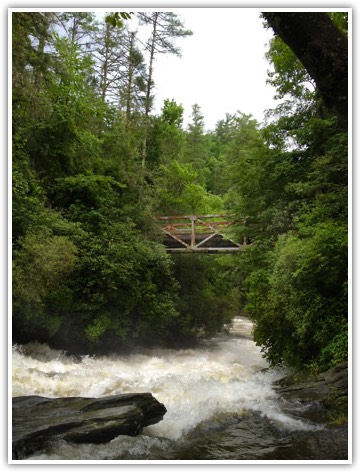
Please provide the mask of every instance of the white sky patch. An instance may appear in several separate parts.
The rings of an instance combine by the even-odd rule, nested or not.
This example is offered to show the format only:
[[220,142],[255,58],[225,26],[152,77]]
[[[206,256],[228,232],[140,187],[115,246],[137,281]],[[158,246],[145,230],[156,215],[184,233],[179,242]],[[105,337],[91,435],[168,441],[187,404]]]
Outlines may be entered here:
[[255,9],[211,9],[185,9],[178,13],[179,17],[183,22],[185,28],[194,31],[192,36],[177,39],[176,43],[181,49],[181,58],[169,54],[157,55],[154,71],[155,89],[155,112],[160,112],[165,99],[173,99],[185,107],[184,118],[185,125],[189,120],[192,105],[196,103],[200,105],[207,129],[213,129],[217,121],[225,118],[226,113],[232,114],[239,110],[244,113],[253,115],[260,123],[263,119],[264,111],[277,105],[273,99],[275,91],[271,86],[266,84],[267,71],[270,67],[265,58],[268,43],[272,36],[271,30],[266,30],[260,17],[260,11]]

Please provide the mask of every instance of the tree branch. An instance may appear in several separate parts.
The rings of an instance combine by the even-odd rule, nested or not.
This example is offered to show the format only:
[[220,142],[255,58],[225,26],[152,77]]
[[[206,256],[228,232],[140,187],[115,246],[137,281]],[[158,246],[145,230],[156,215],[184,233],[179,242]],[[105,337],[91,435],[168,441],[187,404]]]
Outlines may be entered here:
[[315,12],[264,12],[263,16],[274,31],[293,51],[316,83],[319,93],[328,109],[338,117],[340,126],[347,128],[348,110],[348,42],[346,37],[335,25],[327,13]]

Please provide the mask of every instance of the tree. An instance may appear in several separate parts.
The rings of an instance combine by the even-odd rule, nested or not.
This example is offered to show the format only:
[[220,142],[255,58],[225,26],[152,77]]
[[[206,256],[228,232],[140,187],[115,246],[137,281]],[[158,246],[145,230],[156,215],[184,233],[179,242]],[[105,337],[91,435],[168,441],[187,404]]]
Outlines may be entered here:
[[119,59],[122,55],[122,51],[114,51],[119,39],[123,39],[114,36],[113,31],[109,23],[104,23],[102,31],[99,32],[96,38],[95,54],[99,63],[99,69],[100,82],[99,84],[101,93],[101,97],[104,102],[109,95],[109,91],[116,79],[116,76],[120,67]]
[[13,110],[13,129],[15,133],[18,126],[26,120],[29,116],[36,120],[40,111],[43,101],[42,86],[51,76],[50,70],[53,65],[51,52],[49,52],[52,42],[52,27],[54,19],[51,13],[29,12],[12,12],[12,88]]
[[163,106],[162,110],[162,120],[169,125],[180,129],[182,125],[183,121],[183,112],[184,110],[182,105],[178,105],[172,98],[172,100],[166,99]]
[[225,330],[231,323],[233,319],[238,313],[238,302],[237,291],[232,284],[224,282],[224,274],[230,259],[226,256],[213,256],[209,257],[193,254],[189,258],[182,255],[174,255],[173,259],[175,263],[175,275],[180,285],[179,296],[177,306],[180,315],[173,330],[173,344],[178,345],[201,338],[207,338]]
[[152,98],[151,93],[154,86],[153,76],[154,70],[154,62],[156,54],[160,54],[171,53],[180,56],[180,49],[175,46],[174,39],[188,36],[193,33],[189,30],[185,30],[182,23],[177,17],[177,15],[171,12],[152,12],[150,13],[139,13],[139,18],[141,23],[151,26],[151,34],[146,44],[146,48],[149,53],[149,62],[146,87],[145,106],[145,128],[142,155],[142,162],[143,174],[145,171],[147,140],[147,134],[149,122],[148,118],[152,107]]
[[95,39],[94,54],[96,58],[95,67],[97,71],[99,79],[99,84],[102,100],[111,103],[117,108],[125,111],[126,123],[130,122],[131,116],[134,112],[141,109],[145,87],[144,77],[145,75],[145,67],[143,55],[137,47],[136,33],[128,30],[126,26],[120,29],[112,27],[109,23],[105,23],[100,31],[96,34]]
[[[269,77],[283,103],[273,114],[271,123],[262,129],[252,117],[240,113],[225,116],[212,133],[204,132],[204,118],[198,105],[193,106],[192,121],[187,130],[182,129],[183,106],[168,98],[158,116],[151,115],[155,58],[160,53],[180,54],[174,39],[189,35],[173,13],[142,13],[143,27],[150,26],[147,72],[135,32],[106,26],[100,31],[91,15],[72,13],[56,14],[66,30],[60,30],[55,16],[47,13],[15,12],[13,16],[13,248],[14,342],[25,342],[36,339],[70,351],[93,352],[117,351],[130,343],[171,343],[213,335],[237,313],[237,297],[255,324],[254,338],[272,364],[284,362],[301,369],[307,364],[324,369],[346,359],[347,319],[347,137],[338,107],[328,103],[321,77],[329,62],[315,74],[278,35],[271,43],[267,57],[275,65]],[[219,213],[225,206],[241,222],[232,226],[235,238],[250,237],[250,246],[232,257],[170,257],[160,243],[161,234],[154,220],[154,214],[193,213]],[[304,30],[304,38],[312,44],[308,56],[316,57],[317,51],[332,50],[333,45],[314,43],[330,36],[315,36],[314,15],[309,23],[313,38]],[[346,16],[334,13],[331,20],[345,33]],[[110,15],[110,25],[129,19],[120,14]],[[297,16],[298,27],[309,16]],[[342,61],[332,57],[334,65]]]
[[173,100],[166,99],[162,108],[160,118],[159,126],[157,130],[160,140],[160,161],[164,164],[170,164],[173,160],[182,161],[185,142],[185,133],[182,128],[183,116],[183,109],[182,105],[179,105]]
[[[347,359],[347,164],[348,156],[346,126],[341,103],[330,104],[316,75],[311,68],[305,69],[286,45],[277,37],[271,44],[268,58],[275,63],[270,79],[277,89],[278,96],[287,99],[273,113],[274,121],[264,129],[256,131],[250,122],[243,121],[239,130],[233,136],[226,148],[228,162],[230,190],[227,204],[240,216],[246,216],[246,225],[238,228],[238,234],[251,234],[253,242],[240,256],[242,262],[238,271],[242,302],[246,312],[254,321],[254,339],[272,365],[285,364],[298,370],[315,369],[324,370]],[[314,28],[314,17],[305,15],[279,13],[281,28],[288,29],[284,34],[297,36],[297,40],[306,48],[308,42],[315,41],[316,34],[311,38],[305,28]],[[329,45],[320,43],[329,36],[319,34],[317,48],[324,51]],[[310,44],[307,56],[317,57],[315,44]],[[333,63],[341,63],[343,51],[340,47],[338,58],[332,57]],[[316,83],[315,93],[309,89],[310,76]],[[268,13],[269,17],[276,22],[277,14]],[[300,30],[307,17],[310,23]],[[324,64],[318,69],[324,72]]]
[[136,113],[142,112],[143,110],[144,95],[146,90],[146,83],[145,78],[146,74],[145,70],[146,68],[143,55],[137,45],[136,32],[131,31],[127,31],[127,37],[125,43],[125,52],[126,62],[123,73],[123,87],[121,83],[118,86],[119,104],[120,108],[125,110],[126,122],[126,126],[129,126],[132,116]]
[[108,23],[115,27],[121,28],[124,24],[124,20],[130,20],[132,17],[133,13],[129,12],[114,12],[106,15],[105,20]]
[[92,42],[91,37],[93,33],[97,31],[98,26],[95,20],[95,14],[90,12],[65,12],[63,13],[55,14],[59,24],[63,29],[67,38],[72,43],[76,45],[86,52],[90,52],[92,47]]
[[341,127],[346,128],[348,115],[348,42],[346,37],[331,19],[327,13],[315,12],[267,12],[262,14],[274,31],[291,48],[315,82],[319,92],[329,110],[337,116]]
[[189,124],[186,136],[186,143],[184,157],[185,162],[191,163],[193,167],[198,173],[199,183],[206,185],[209,176],[208,161],[208,153],[207,138],[204,132],[204,117],[198,104],[193,104],[191,116],[192,120]]
[[275,98],[280,100],[289,95],[293,98],[300,100],[309,95],[315,88],[315,84],[300,61],[293,52],[283,41],[279,36],[275,36],[270,42],[266,57],[273,66],[274,70],[268,72],[268,78],[267,83],[270,83],[277,91]]
[[228,147],[237,131],[238,123],[238,116],[235,114],[231,115],[227,113],[224,119],[218,121],[214,130],[207,135],[207,144],[209,156],[207,165],[211,173],[208,175],[206,185],[210,192],[223,196],[229,189],[229,180],[226,175],[227,171],[227,165],[226,158]]
[[24,332],[28,331],[27,337],[37,336],[44,339],[50,334],[55,334],[64,320],[63,313],[70,309],[69,300],[71,300],[71,293],[68,289],[69,278],[74,269],[76,260],[76,246],[66,237],[53,235],[43,227],[41,231],[34,233],[29,232],[23,239],[20,246],[14,253],[13,276],[14,286],[13,290],[14,310],[14,323],[19,331],[18,336],[21,341]]
[[[226,199],[229,208],[237,215],[246,217],[246,223],[237,227],[238,239],[242,235],[250,236],[252,244],[240,255],[239,272],[239,284],[242,294],[242,301],[245,311],[254,321],[254,341],[261,346],[268,360],[275,365],[284,363],[289,366],[301,370],[309,367],[324,370],[346,360],[347,312],[347,145],[345,133],[334,133],[332,121],[317,119],[316,126],[312,120],[303,126],[310,139],[307,148],[284,151],[274,148],[269,150],[261,139],[261,133],[256,134],[250,126],[246,134],[244,129],[229,147],[231,184],[229,194]],[[241,144],[241,136],[247,140]]]
[[102,125],[102,119],[105,113],[105,109],[92,85],[92,79],[94,71],[91,58],[80,53],[79,47],[64,38],[57,37],[54,42],[54,51],[52,55],[53,65],[55,71],[42,90],[43,102],[40,116],[30,116],[26,124],[22,128],[28,142],[28,149],[29,155],[39,176],[49,183],[54,178],[78,172],[90,168],[99,152],[99,140],[96,133]]
[[158,212],[165,215],[172,214],[194,214],[221,213],[223,206],[223,202],[220,196],[209,194],[204,187],[198,183],[198,174],[193,168],[191,164],[181,164],[175,160],[169,164],[161,166],[162,175],[157,179]]
[[347,228],[341,223],[328,221],[315,223],[312,228],[301,228],[299,234],[293,235],[289,233],[282,235],[278,240],[271,256],[272,260],[265,271],[254,271],[247,281],[248,312],[256,314],[254,340],[261,345],[269,361],[274,365],[283,363],[294,368],[301,370],[312,364],[323,370],[347,360],[347,345],[346,341],[348,325],[346,308],[347,290]]

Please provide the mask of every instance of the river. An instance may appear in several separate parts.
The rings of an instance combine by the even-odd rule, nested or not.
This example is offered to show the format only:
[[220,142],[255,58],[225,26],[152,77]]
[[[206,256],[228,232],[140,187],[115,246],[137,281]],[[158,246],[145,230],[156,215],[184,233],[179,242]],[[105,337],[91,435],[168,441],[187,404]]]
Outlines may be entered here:
[[333,450],[333,432],[322,425],[300,417],[297,413],[304,407],[298,404],[290,405],[279,397],[273,387],[273,382],[285,374],[280,370],[267,370],[267,364],[251,337],[252,324],[246,317],[237,317],[229,334],[219,336],[194,349],[175,350],[169,349],[153,349],[127,355],[100,357],[85,356],[76,358],[37,343],[21,346],[14,346],[12,355],[13,373],[13,396],[36,395],[51,397],[81,396],[88,397],[98,397],[131,392],[150,392],[167,407],[167,412],[163,420],[155,425],[145,428],[139,437],[119,436],[105,445],[73,444],[59,441],[49,449],[27,458],[26,461],[96,461],[150,461],[168,461],[172,463],[187,461],[225,461],[230,464],[237,461],[266,461],[341,460],[346,451]]

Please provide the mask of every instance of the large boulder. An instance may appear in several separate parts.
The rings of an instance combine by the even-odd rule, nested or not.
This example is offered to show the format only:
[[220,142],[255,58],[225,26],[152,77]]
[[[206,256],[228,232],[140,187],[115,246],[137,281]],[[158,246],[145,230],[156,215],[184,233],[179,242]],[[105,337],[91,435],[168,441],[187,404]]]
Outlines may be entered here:
[[43,449],[50,440],[61,439],[77,443],[105,443],[120,435],[136,436],[141,432],[143,427],[160,422],[166,412],[165,406],[159,402],[149,393],[135,393],[110,396],[101,398],[68,397],[60,398],[49,398],[38,396],[25,396],[13,398],[12,407],[12,433],[13,459],[21,459],[36,451]]

